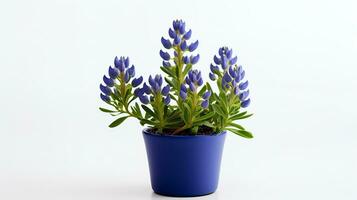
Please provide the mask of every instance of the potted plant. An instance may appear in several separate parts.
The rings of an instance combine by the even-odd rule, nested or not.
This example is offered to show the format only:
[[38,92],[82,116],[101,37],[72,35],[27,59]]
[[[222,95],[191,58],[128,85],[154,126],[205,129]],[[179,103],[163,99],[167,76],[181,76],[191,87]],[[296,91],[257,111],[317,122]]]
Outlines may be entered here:
[[172,52],[172,54],[161,50],[159,54],[163,60],[161,69],[166,75],[163,79],[162,75],[148,76],[148,82],[143,83],[143,76],[136,77],[134,64],[130,66],[128,57],[115,57],[113,67],[109,66],[109,76],[103,76],[104,84],[100,85],[101,99],[113,109],[100,108],[100,110],[118,117],[109,127],[116,127],[130,117],[138,119],[141,125],[148,127],[142,131],[146,147],[150,171],[151,183],[154,192],[164,195],[173,196],[197,196],[213,193],[217,187],[219,176],[221,157],[227,130],[228,131],[246,138],[253,138],[252,134],[239,125],[236,121],[252,116],[243,110],[248,107],[250,103],[248,86],[242,66],[237,65],[237,56],[233,56],[233,50],[227,47],[221,47],[213,58],[213,62],[210,66],[209,78],[216,83],[218,92],[214,91],[208,82],[204,82],[201,72],[192,67],[198,63],[200,56],[193,53],[198,46],[198,41],[189,42],[192,31],[186,29],[185,24],[182,20],[174,20],[173,27],[168,30],[169,39],[161,38],[161,42],[164,47]]

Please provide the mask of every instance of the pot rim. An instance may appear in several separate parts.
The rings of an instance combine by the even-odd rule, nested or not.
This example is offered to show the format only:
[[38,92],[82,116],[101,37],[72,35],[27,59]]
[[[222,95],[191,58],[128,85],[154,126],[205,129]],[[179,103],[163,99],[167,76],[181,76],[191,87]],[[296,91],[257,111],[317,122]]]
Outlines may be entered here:
[[221,132],[216,134],[213,132],[212,134],[206,135],[199,134],[193,135],[169,135],[165,134],[153,133],[148,131],[150,128],[147,127],[142,130],[142,133],[147,135],[159,137],[176,138],[192,138],[205,137],[209,137],[222,136],[226,134],[228,132],[225,130],[221,131]]

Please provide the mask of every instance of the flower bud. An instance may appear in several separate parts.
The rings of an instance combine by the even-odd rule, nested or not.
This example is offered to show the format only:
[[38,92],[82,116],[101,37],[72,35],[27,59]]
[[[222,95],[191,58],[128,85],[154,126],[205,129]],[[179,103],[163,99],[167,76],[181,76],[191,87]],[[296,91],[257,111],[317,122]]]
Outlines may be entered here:
[[174,31],[170,28],[168,32],[170,37],[173,39],[177,36],[176,35],[175,31]]
[[125,73],[124,78],[125,83],[128,83],[130,79],[130,74],[128,69]]
[[184,56],[183,59],[184,64],[186,64],[190,63],[190,60],[188,56]]
[[236,64],[237,60],[237,56],[236,56],[229,61],[230,63],[230,65],[232,65]]
[[186,41],[183,41],[180,46],[180,48],[183,52],[184,51],[187,49],[187,45]]
[[162,63],[164,67],[170,67],[171,66],[170,62],[167,62],[163,61],[163,63]]
[[192,32],[191,29],[187,32],[186,33],[183,37],[185,40],[189,40],[191,36]]
[[163,87],[162,92],[161,90],[162,95],[167,96],[169,94],[170,90],[170,86],[169,85],[165,85],[167,86]]
[[211,63],[210,68],[211,72],[214,73],[218,71],[219,71],[219,67],[212,64]]
[[203,102],[202,100],[201,106],[204,110],[205,109],[207,108],[209,104],[209,100],[204,100]]
[[248,99],[246,100],[241,103],[241,107],[245,108],[249,106],[250,104],[250,99]]
[[215,74],[211,73],[209,73],[209,78],[213,81],[217,80],[216,79],[216,78]]
[[178,45],[181,41],[181,39],[177,34],[175,38],[174,39],[174,43],[173,41],[174,45]]
[[104,83],[109,87],[113,87],[114,85],[114,80],[109,78],[104,75],[103,78]]
[[[125,58],[124,62],[125,66],[125,68],[128,68],[129,66],[129,57]],[[124,60],[124,57],[123,58]]]
[[197,49],[199,43],[197,39],[196,42],[190,44],[188,48],[190,52],[192,52],[196,49]]
[[196,64],[199,60],[200,56],[198,53],[197,55],[190,58],[190,62],[193,64]]
[[117,68],[113,68],[110,66],[109,65],[109,70],[108,71],[110,78],[114,79],[118,77],[119,73],[118,69]]
[[170,49],[172,46],[171,42],[169,41],[171,40],[165,39],[163,36],[161,39],[162,46],[163,45],[166,49]]
[[133,87],[136,87],[142,83],[143,79],[143,77],[141,76],[137,78],[135,78],[133,79],[132,84]]
[[134,77],[135,75],[135,68],[133,64],[128,70],[128,72],[130,77]]
[[243,83],[240,83],[239,86],[240,91],[241,90],[245,90],[248,86],[248,81],[247,81]]
[[149,102],[148,96],[144,95],[143,95],[139,97],[139,100],[144,104],[148,104]]
[[243,91],[243,92],[239,94],[239,98],[242,102],[243,101],[249,96],[249,90],[245,91]]
[[223,77],[223,79],[226,81],[224,82],[228,82],[227,83],[232,81],[232,79],[230,75],[229,75],[226,71]]
[[180,97],[184,100],[186,100],[187,97],[187,93],[181,90],[180,91]]
[[160,54],[161,58],[167,61],[168,60],[170,60],[170,56],[169,53],[165,52],[161,50],[160,49]]
[[103,101],[109,103],[110,101],[110,97],[107,96],[102,94],[101,92],[100,96]]
[[214,59],[215,64],[220,65],[221,63],[221,59],[219,59],[215,54]]
[[202,98],[207,100],[211,95],[211,91],[209,90],[207,90],[202,96]]
[[171,99],[170,95],[167,95],[165,99],[164,97],[164,103],[165,105],[169,105],[169,104],[171,100]]
[[232,49],[228,49],[227,47],[226,55],[229,60],[232,56]]
[[112,92],[110,88],[101,84],[100,85],[100,90],[106,95],[110,95]]

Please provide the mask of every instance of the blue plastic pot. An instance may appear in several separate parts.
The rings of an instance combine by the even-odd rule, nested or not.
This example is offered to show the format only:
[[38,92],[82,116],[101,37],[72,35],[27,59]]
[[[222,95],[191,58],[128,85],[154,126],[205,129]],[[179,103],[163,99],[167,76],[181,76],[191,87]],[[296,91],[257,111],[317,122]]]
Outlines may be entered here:
[[205,195],[210,194],[216,191],[218,183],[220,170],[220,166],[226,133],[225,131],[221,133],[213,135],[171,136],[173,135],[162,135],[151,133],[146,128],[143,132],[144,139],[146,147],[150,171],[151,182],[152,188],[155,193],[168,196],[173,196],[188,197]]

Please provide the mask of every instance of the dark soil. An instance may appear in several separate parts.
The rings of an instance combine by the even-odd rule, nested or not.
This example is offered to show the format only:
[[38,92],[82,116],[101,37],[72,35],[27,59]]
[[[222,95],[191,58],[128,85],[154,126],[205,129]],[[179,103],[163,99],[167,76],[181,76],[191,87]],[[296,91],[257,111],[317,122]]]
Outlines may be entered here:
[[200,126],[198,129],[197,133],[192,133],[191,131],[187,130],[185,130],[175,134],[173,134],[175,130],[176,129],[165,129],[164,128],[163,133],[158,133],[156,128],[149,128],[148,127],[147,132],[154,134],[167,135],[180,135],[184,136],[201,135],[213,135],[215,134],[212,128],[205,126]]

